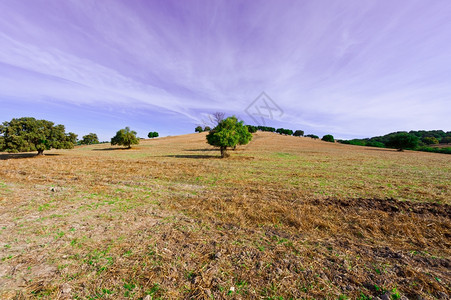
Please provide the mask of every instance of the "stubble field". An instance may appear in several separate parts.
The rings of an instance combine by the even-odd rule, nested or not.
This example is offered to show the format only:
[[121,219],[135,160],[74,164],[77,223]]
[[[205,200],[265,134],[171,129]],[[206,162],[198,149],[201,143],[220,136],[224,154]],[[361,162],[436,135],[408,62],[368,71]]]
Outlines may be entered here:
[[24,154],[0,154],[0,299],[181,299],[371,299],[375,297],[398,299],[403,296],[412,299],[449,299],[451,291],[451,155],[360,147],[258,132],[249,145],[239,147],[229,159],[219,159],[219,152],[205,143],[205,133],[147,140],[129,150],[114,148],[107,144],[79,147],[75,149],[46,151],[44,157],[30,157]]

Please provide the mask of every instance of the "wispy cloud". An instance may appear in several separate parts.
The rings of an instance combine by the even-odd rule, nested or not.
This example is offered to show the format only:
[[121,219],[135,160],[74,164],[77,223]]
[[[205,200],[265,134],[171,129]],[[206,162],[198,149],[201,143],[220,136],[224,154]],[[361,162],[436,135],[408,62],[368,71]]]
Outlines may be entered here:
[[[155,114],[175,113],[173,122],[200,123],[204,113],[220,110],[246,117],[243,111],[262,91],[266,91],[286,113],[274,124],[290,127],[300,126],[312,131],[361,136],[379,134],[400,129],[440,128],[451,131],[448,117],[451,112],[451,21],[451,3],[445,0],[426,3],[422,1],[327,1],[236,2],[224,1],[111,1],[107,3],[91,1],[36,1],[30,2],[7,0],[0,2],[0,99],[13,98],[19,103],[38,97],[75,105],[88,105],[104,111],[106,107]],[[3,120],[11,116],[0,113]]]

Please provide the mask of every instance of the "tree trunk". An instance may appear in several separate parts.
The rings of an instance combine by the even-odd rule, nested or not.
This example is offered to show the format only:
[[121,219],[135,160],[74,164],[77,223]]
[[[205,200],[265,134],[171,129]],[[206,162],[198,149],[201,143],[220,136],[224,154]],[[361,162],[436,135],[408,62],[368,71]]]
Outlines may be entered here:
[[38,155],[37,153],[38,156],[45,155],[43,154],[44,150],[38,150]]
[[221,156],[222,158],[226,158],[230,156],[227,152],[227,147],[225,147],[221,146],[220,148],[221,152]]

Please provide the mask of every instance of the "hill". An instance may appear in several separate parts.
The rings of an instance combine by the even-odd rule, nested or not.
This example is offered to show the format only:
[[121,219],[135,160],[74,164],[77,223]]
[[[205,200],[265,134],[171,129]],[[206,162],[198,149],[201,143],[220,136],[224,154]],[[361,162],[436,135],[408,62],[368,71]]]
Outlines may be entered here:
[[451,216],[451,157],[439,154],[355,146],[257,131],[251,144],[240,147],[227,159],[220,159],[219,151],[206,144],[205,133],[145,140],[130,150],[112,147],[108,144],[80,146],[72,150],[51,150],[42,157],[32,157],[28,154],[0,154],[0,298],[73,298],[84,299],[107,298],[153,299],[204,298],[288,299],[292,298],[367,299],[386,294],[396,298],[402,295],[412,298],[443,298],[450,294]]

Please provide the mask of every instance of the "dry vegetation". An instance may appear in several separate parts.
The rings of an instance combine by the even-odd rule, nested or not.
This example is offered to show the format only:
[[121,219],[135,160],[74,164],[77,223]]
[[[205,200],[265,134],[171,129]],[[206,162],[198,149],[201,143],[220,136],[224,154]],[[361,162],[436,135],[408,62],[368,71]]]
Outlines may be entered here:
[[73,150],[49,150],[44,157],[0,154],[0,299],[42,298],[47,299],[139,299],[150,295],[145,299],[209,298],[252,299],[369,299],[384,295],[396,299],[403,296],[413,299],[449,299],[451,276],[451,155],[359,147],[258,132],[251,143],[238,149],[229,159],[219,159],[219,153],[205,143],[205,133],[145,141],[131,150],[123,150],[104,145],[79,147]]

